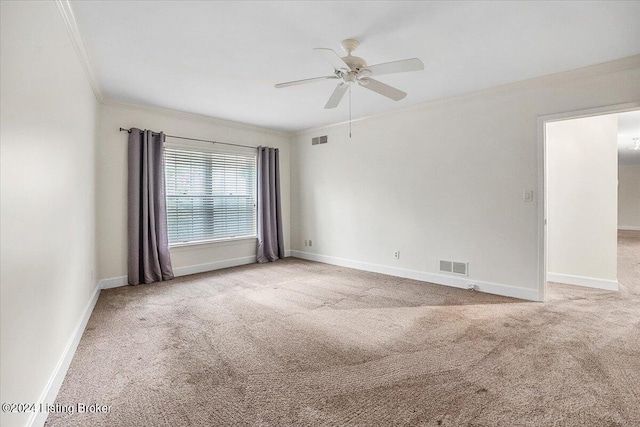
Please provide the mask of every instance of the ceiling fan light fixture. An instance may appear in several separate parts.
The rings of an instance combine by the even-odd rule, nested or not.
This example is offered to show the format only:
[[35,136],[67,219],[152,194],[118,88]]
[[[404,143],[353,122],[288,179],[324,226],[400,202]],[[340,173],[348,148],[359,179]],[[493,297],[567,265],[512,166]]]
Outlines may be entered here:
[[344,82],[350,85],[356,82],[357,80],[357,74],[352,72],[349,73],[344,75],[343,78]]
[[394,101],[399,101],[407,96],[407,93],[372,78],[381,75],[424,70],[424,65],[421,60],[415,58],[370,65],[362,58],[351,55],[358,46],[360,41],[353,39],[346,39],[341,42],[341,46],[348,55],[341,57],[332,49],[324,48],[314,48],[314,52],[322,57],[332,66],[334,71],[333,75],[276,84],[275,88],[280,88],[329,79],[337,79],[342,80],[335,89],[324,109],[336,108],[346,91],[355,83]]

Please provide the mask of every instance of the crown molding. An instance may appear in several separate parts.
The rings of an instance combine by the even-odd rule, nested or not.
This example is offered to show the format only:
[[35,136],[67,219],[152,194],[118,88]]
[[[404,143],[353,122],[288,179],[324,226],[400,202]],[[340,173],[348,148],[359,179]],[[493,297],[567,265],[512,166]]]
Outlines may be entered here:
[[54,0],[61,14],[75,50],[81,63],[86,76],[97,100],[101,103],[104,99],[103,92],[95,73],[90,59],[83,41],[69,0]]
[[133,109],[140,109],[162,114],[184,118],[203,120],[219,125],[239,129],[260,132],[287,138],[291,137],[291,132],[282,131],[263,127],[251,124],[238,122],[195,113],[191,113],[167,108],[136,104],[110,99],[105,96],[95,72],[78,27],[72,7],[69,0],[54,0],[61,14],[69,35],[87,78],[96,98],[101,104]]
[[[284,137],[292,138],[328,129],[347,125],[349,121],[345,121],[312,127],[295,131],[285,131],[193,113],[161,107],[150,106],[113,100],[105,97],[96,75],[82,38],[69,0],[54,0],[60,12],[86,76],[97,99],[101,104],[130,108],[136,108],[179,117],[208,121],[216,124],[239,129],[256,131]],[[496,86],[456,96],[429,101],[358,118],[350,120],[354,123],[406,113],[412,111],[434,108],[449,104],[453,104],[484,96],[494,96],[513,91],[539,88],[578,79],[584,79],[614,72],[640,67],[640,55],[634,55],[628,57],[576,69]]]
[[[640,68],[640,55],[634,55],[628,57],[576,69],[496,86],[452,97],[438,99],[354,119],[350,122],[353,123],[408,113],[412,111],[429,109],[462,102],[484,96],[495,96],[506,93],[521,90],[527,90],[546,87],[564,82],[590,78],[609,73],[636,68]],[[292,137],[296,137],[314,133],[341,126],[348,125],[349,121],[343,121],[337,123],[322,125],[291,132]]]
[[141,110],[183,119],[189,119],[203,121],[219,126],[249,131],[264,133],[285,138],[289,138],[293,133],[274,129],[268,128],[246,123],[228,120],[196,113],[187,112],[163,107],[152,106],[121,101],[105,97],[100,103],[106,106],[110,106],[135,110]]

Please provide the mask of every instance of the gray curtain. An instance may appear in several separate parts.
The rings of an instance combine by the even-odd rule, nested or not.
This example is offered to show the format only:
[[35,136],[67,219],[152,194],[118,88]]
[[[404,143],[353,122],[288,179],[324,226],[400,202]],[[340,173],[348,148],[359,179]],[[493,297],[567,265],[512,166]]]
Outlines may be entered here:
[[129,135],[128,146],[128,284],[133,285],[168,280],[174,278],[168,247],[164,171],[163,148],[165,137],[163,133],[155,133],[151,131],[132,128]]
[[257,189],[258,195],[257,224],[258,242],[257,261],[261,263],[273,261],[284,257],[284,245],[282,223],[279,172],[279,150],[275,148],[258,147],[257,171],[258,177]]

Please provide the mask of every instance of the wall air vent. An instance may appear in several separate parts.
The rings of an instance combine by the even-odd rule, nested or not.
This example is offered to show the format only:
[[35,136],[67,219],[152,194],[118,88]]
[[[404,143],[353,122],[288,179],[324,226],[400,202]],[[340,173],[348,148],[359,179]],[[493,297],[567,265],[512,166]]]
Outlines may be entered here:
[[447,272],[451,273],[453,271],[452,268],[452,262],[450,261],[440,260],[440,271],[443,272]]
[[325,134],[325,136],[313,137],[312,140],[312,145],[324,144],[328,142],[328,138]]
[[464,262],[451,261],[445,260],[439,260],[439,271],[459,275],[468,276],[468,263]]

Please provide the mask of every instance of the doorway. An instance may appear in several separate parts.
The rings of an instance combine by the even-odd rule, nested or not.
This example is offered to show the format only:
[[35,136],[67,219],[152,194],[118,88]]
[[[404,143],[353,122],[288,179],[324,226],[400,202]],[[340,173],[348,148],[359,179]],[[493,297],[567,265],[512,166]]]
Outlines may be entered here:
[[[618,217],[617,211],[618,113],[624,113],[640,109],[640,102],[538,117],[538,154],[539,158],[538,199],[539,292],[541,301],[547,300],[547,280],[611,290],[618,290],[616,270],[617,262],[617,239]],[[598,140],[606,137],[607,143]]]

